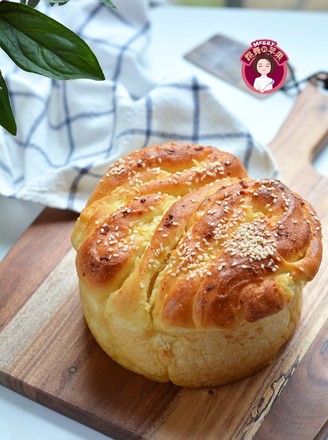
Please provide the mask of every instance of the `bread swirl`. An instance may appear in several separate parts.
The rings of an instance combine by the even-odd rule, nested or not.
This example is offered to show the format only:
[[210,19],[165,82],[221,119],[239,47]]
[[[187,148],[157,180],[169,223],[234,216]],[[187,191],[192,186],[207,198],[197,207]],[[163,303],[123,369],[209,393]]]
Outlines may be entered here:
[[72,235],[72,242],[77,251],[76,264],[84,313],[89,327],[102,348],[117,362],[129,369],[151,379],[163,382],[169,381],[185,387],[214,386],[234,381],[253,373],[272,361],[281,347],[292,335],[300,316],[303,285],[315,276],[321,261],[321,232],[319,220],[310,205],[276,179],[249,179],[241,162],[234,156],[214,148],[187,144],[170,143],[137,151],[113,164],[102,178],[79,217]]

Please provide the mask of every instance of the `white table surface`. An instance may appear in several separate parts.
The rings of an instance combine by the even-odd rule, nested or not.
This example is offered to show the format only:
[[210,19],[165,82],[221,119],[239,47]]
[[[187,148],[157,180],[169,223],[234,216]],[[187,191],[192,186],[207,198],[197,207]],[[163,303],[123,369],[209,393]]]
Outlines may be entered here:
[[[259,142],[267,144],[272,140],[292,107],[294,99],[279,91],[264,100],[259,100],[218,79],[183,59],[184,54],[214,34],[221,33],[248,44],[255,39],[268,38],[275,40],[287,54],[296,71],[297,78],[300,79],[320,70],[328,70],[328,57],[326,43],[328,39],[328,13],[248,10],[225,8],[210,8],[163,6],[151,10],[152,32],[152,39],[149,51],[149,70],[160,82],[165,76],[174,74],[195,73],[214,87],[223,105],[231,111],[250,131]],[[108,437],[37,404],[5,388],[0,385],[0,439],[7,440],[81,440],[85,439],[100,440]],[[18,238],[44,207],[32,203],[9,199],[0,196],[0,261]],[[328,147],[315,162],[315,166],[319,172],[328,176]]]

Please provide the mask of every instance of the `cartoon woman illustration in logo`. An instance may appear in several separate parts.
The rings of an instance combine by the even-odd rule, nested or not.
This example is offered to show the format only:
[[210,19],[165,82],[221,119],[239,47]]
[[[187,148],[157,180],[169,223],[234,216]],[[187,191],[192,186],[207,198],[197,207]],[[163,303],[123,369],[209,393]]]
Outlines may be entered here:
[[261,93],[268,91],[273,89],[274,84],[274,80],[268,76],[269,73],[273,73],[276,67],[276,65],[273,56],[263,53],[256,56],[252,64],[253,69],[256,73],[260,73],[260,76],[255,79],[253,87]]
[[250,46],[243,53],[240,58],[242,65],[241,73],[245,85],[254,92],[256,92],[257,97],[264,96],[268,94],[273,93],[280,89],[284,84],[288,71],[287,65],[288,57],[286,53],[277,45],[277,42],[269,39],[262,39],[252,41]]

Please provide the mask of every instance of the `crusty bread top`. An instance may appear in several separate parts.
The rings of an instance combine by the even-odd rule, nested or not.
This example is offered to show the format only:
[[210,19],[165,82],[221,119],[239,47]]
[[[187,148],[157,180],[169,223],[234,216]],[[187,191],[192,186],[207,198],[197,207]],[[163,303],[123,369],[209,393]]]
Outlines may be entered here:
[[322,251],[320,222],[310,205],[280,182],[272,179],[250,180],[239,160],[234,156],[211,147],[201,147],[196,145],[171,143],[161,146],[149,147],[131,154],[112,165],[98,185],[78,220],[72,235],[72,242],[77,251],[77,269],[79,278],[94,295],[96,301],[105,301],[115,292],[115,308],[133,321],[156,319],[161,325],[186,328],[232,328],[246,321],[255,321],[278,312],[291,300],[295,286],[312,280],[320,264]]

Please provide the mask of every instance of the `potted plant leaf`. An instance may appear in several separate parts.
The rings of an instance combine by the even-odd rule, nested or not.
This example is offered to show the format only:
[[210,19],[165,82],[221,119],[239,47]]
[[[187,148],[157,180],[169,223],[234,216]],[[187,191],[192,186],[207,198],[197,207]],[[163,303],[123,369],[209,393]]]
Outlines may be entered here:
[[[0,47],[12,60],[18,67],[28,72],[39,74],[43,76],[59,80],[64,80],[86,78],[100,81],[105,79],[103,72],[95,55],[85,41],[65,26],[41,12],[35,9],[41,0],[21,0],[20,3],[9,1],[0,1]],[[3,74],[0,69],[0,125],[13,135],[17,134],[17,127],[12,109],[8,89]],[[56,5],[60,6],[66,4],[70,0],[44,0],[52,6]],[[99,0],[110,7],[116,7],[110,0]]]

